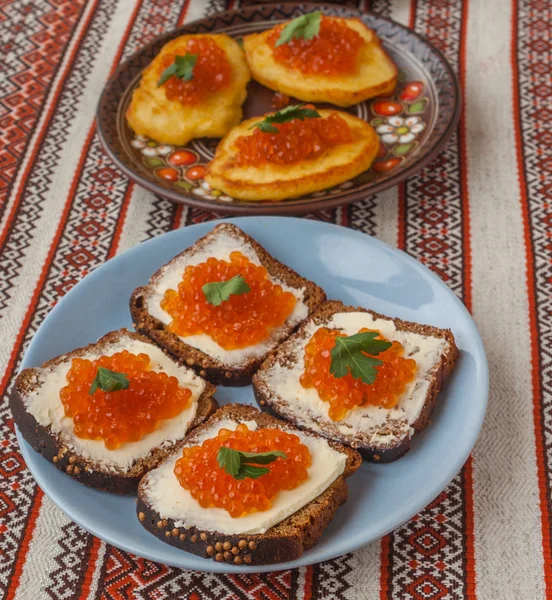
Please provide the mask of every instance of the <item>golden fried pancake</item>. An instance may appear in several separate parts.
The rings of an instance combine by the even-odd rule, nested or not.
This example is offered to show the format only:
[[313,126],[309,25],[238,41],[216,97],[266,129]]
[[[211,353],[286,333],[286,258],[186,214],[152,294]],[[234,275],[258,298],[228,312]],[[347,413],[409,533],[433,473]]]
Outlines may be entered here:
[[256,130],[253,126],[264,120],[267,115],[246,120],[231,130],[220,142],[213,160],[208,167],[205,179],[212,187],[220,190],[232,197],[251,201],[262,200],[282,200],[300,196],[331,187],[348,180],[368,169],[376,156],[379,144],[378,136],[370,124],[348,113],[334,110],[319,110],[320,117],[326,118],[333,114],[342,118],[350,128],[351,137],[350,141],[330,147],[321,154],[314,157],[300,160],[291,164],[276,164],[258,161],[257,163],[241,165],[237,140],[242,136],[253,136]]
[[396,88],[397,68],[384,50],[377,35],[358,19],[349,19],[322,16],[326,21],[338,21],[358,34],[364,42],[358,52],[357,68],[352,72],[325,74],[315,73],[306,73],[276,60],[273,55],[273,45],[270,40],[275,28],[256,34],[252,34],[244,38],[244,50],[253,79],[271,89],[307,102],[327,102],[340,106],[347,107],[372,97],[389,94]]
[[[165,45],[153,61],[143,72],[140,86],[134,91],[130,105],[126,113],[126,118],[129,126],[136,134],[143,135],[165,144],[183,145],[193,138],[202,137],[222,137],[243,118],[241,106],[246,96],[246,86],[250,78],[249,72],[242,50],[236,41],[224,34],[213,34],[209,35],[185,35],[173,40]],[[189,51],[188,42],[193,39],[195,43],[210,37],[223,51],[230,66],[229,82],[220,90],[206,92],[199,101],[184,103],[177,99],[168,100],[167,95],[167,87],[171,82],[158,86],[159,79],[167,65],[175,55],[183,56]],[[186,81],[189,87],[200,84],[199,76],[197,80]],[[171,77],[177,84],[176,77]]]

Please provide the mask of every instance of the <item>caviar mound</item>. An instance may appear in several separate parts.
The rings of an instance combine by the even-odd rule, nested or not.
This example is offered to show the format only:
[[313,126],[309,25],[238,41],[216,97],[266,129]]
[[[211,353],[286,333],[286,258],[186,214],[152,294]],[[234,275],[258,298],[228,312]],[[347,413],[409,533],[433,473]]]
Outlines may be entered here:
[[[164,373],[149,370],[151,360],[147,354],[134,354],[125,350],[109,356],[102,356],[94,360],[73,357],[67,376],[67,385],[60,390],[60,396],[66,416],[73,419],[74,432],[77,437],[103,441],[107,449],[113,450],[125,443],[137,441],[156,429],[160,421],[175,417],[190,404],[192,394],[189,389],[179,387],[178,379]],[[99,367],[125,374],[129,381],[129,388],[106,393],[99,388],[92,394],[88,394]]]
[[171,101],[176,100],[185,105],[198,103],[206,96],[219,91],[229,85],[231,77],[231,66],[223,50],[218,46],[214,40],[208,37],[189,38],[185,47],[179,49],[173,54],[165,55],[158,68],[159,75],[174,62],[175,57],[189,54],[196,55],[196,61],[194,66],[192,79],[185,81],[173,75],[162,86],[165,90],[167,99]]
[[[380,406],[387,409],[395,407],[407,386],[415,378],[416,362],[412,359],[402,357],[404,347],[394,340],[390,348],[375,357],[383,362],[375,368],[379,372],[373,384],[366,384],[362,380],[353,378],[350,372],[340,379],[330,374],[331,352],[335,345],[336,337],[346,337],[337,330],[323,327],[316,331],[306,345],[304,354],[305,370],[299,381],[303,387],[316,389],[320,398],[331,405],[327,414],[334,421],[342,420],[352,408],[369,405]],[[387,340],[380,334],[377,339]],[[362,328],[360,332],[371,331]]]
[[[206,440],[200,445],[184,448],[182,457],[176,461],[174,472],[179,482],[203,508],[214,506],[225,510],[234,518],[256,511],[264,511],[270,508],[272,500],[279,491],[295,489],[307,479],[311,458],[309,450],[296,435],[274,428],[262,428],[250,431],[246,424],[240,423],[235,430],[220,429],[216,436]],[[234,478],[219,466],[217,459],[218,450],[223,446],[240,451],[258,453],[279,450],[285,454],[286,458],[279,457],[273,462],[262,466],[270,471],[256,479],[247,477],[240,480]]]
[[278,129],[278,133],[266,133],[256,127],[252,135],[245,135],[238,138],[235,143],[238,150],[236,162],[241,167],[266,164],[284,165],[296,164],[302,160],[314,159],[335,146],[351,142],[353,138],[350,128],[346,121],[335,112],[324,118],[308,118],[304,120],[294,120],[286,123],[273,125]]
[[[243,51],[235,40],[224,34],[183,35],[165,44],[157,56],[143,71],[139,86],[132,92],[132,98],[125,115],[128,125],[136,134],[148,137],[160,143],[181,146],[186,145],[192,138],[207,137],[221,137],[241,121],[243,115],[241,106],[246,97],[246,87],[250,77]],[[183,81],[173,75],[159,87],[158,84],[161,74],[174,60],[175,55],[197,54],[192,80]]]
[[337,106],[348,107],[374,96],[391,94],[395,88],[398,72],[396,67],[383,48],[377,35],[359,19],[322,16],[321,33],[310,40],[294,39],[288,43],[275,47],[283,25],[277,25],[272,29],[244,36],[244,51],[253,79],[272,90],[306,102],[327,102]]
[[[289,135],[258,133],[256,125],[267,116],[255,117],[242,122],[225,136],[218,146],[214,158],[208,166],[205,180],[214,188],[222,191],[232,197],[247,200],[283,200],[297,197],[328,188],[353,178],[370,167],[379,148],[379,139],[375,131],[369,123],[346,112],[326,109],[318,109],[321,118],[310,118],[303,122],[292,121],[278,126],[284,133],[289,125],[292,131],[304,132],[304,127],[309,128],[304,141]],[[327,129],[328,140],[322,142],[326,149],[317,148],[322,138],[310,128]],[[321,120],[323,124],[314,124]],[[279,139],[274,139],[279,135],[283,136]]]
[[[178,290],[168,289],[160,305],[173,319],[168,328],[181,337],[203,334],[207,334],[224,349],[229,350],[249,347],[265,341],[276,327],[283,325],[294,309],[297,299],[291,292],[284,291],[281,285],[274,284],[269,280],[266,268],[253,263],[239,251],[235,251],[230,254],[229,261],[209,258],[204,262],[186,267],[181,281],[178,285]],[[205,284],[229,280],[238,275],[242,275],[251,290],[247,294],[233,295],[217,306],[208,302],[202,289]]]
[[271,47],[274,59],[287,67],[308,74],[320,74],[334,76],[345,74],[353,74],[357,72],[359,52],[365,42],[359,34],[345,24],[344,19],[329,17],[322,15],[321,20],[319,34],[310,39],[294,38],[287,43],[275,46],[280,36],[285,24],[280,25],[272,29],[266,40]]

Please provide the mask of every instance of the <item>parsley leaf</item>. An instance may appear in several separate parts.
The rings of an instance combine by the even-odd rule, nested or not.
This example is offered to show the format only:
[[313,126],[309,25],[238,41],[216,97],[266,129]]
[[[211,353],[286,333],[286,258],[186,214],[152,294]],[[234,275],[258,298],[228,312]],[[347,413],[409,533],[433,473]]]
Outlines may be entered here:
[[230,475],[235,478],[240,470],[241,462],[239,452],[230,448],[223,446],[222,445],[217,454],[217,461],[220,467],[226,471]]
[[[367,384],[373,384],[378,374],[376,367],[382,364],[382,361],[372,357],[386,350],[391,347],[391,343],[380,339],[376,339],[380,334],[376,332],[363,332],[347,337],[337,337],[335,345],[331,352],[331,357],[330,372],[334,377],[339,378],[344,377],[350,371],[353,378],[360,379]],[[373,356],[367,356],[369,354]]]
[[89,390],[89,395],[93,395],[98,388],[106,392],[111,392],[129,388],[129,380],[126,374],[113,371],[100,366]]
[[272,123],[283,123],[295,120],[295,119],[302,120],[309,118],[321,118],[321,116],[316,110],[309,108],[304,108],[304,104],[289,106],[273,114],[266,116],[265,119],[252,125],[249,129],[258,128],[265,133],[279,133],[278,129]]
[[241,459],[243,463],[268,464],[274,461],[278,457],[286,458],[285,453],[275,450],[276,451],[271,451],[259,453],[251,452],[240,451]]
[[241,480],[247,477],[255,479],[267,474],[270,470],[263,467],[255,466],[261,464],[270,464],[280,457],[286,459],[286,454],[278,450],[260,453],[238,451],[234,449],[222,446],[217,453],[217,461],[220,467],[237,480]]
[[223,302],[229,299],[230,295],[239,295],[247,293],[251,291],[250,287],[241,275],[237,275],[227,281],[207,283],[201,287],[207,301],[214,306],[218,306]]
[[165,83],[170,77],[175,76],[184,81],[190,81],[193,77],[193,70],[197,60],[198,54],[187,54],[183,55],[176,55],[173,63],[166,68],[162,73],[157,83],[157,87],[159,87]]
[[292,20],[282,29],[280,36],[275,45],[275,47],[288,43],[293,39],[301,39],[309,40],[319,34],[321,18],[322,13],[318,10],[317,12],[309,13]]
[[255,466],[253,465],[243,464],[238,473],[234,478],[238,480],[242,480],[248,478],[256,479],[270,472],[269,468]]

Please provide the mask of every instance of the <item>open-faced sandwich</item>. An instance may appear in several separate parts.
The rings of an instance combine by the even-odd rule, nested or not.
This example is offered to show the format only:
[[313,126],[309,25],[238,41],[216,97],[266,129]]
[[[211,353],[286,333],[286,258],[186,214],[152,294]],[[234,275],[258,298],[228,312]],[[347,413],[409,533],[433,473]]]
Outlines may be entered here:
[[337,301],[327,301],[302,326],[267,359],[253,379],[255,396],[262,409],[273,413],[299,426],[319,433],[356,449],[368,460],[387,462],[397,459],[409,449],[412,436],[428,424],[437,396],[457,360],[458,351],[451,331],[390,318],[365,309],[346,306]]
[[254,240],[233,224],[223,222],[156,272],[147,286],[136,289],[131,297],[130,308],[135,327],[183,363],[188,365],[210,381],[226,385],[247,385],[267,354],[292,333],[297,327],[325,298],[323,290],[276,260]]
[[79,482],[103,490],[118,493],[134,493],[143,474],[158,465],[185,436],[188,430],[205,420],[218,407],[212,396],[216,388],[203,380],[190,368],[180,365],[145,337],[123,329],[106,334],[98,342],[57,357],[38,368],[24,369],[17,378],[10,400],[10,406],[16,423],[25,440],[48,460]]
[[377,35],[359,19],[334,17],[323,15],[319,12],[312,12],[262,32],[249,35],[244,38],[244,51],[253,78],[270,89],[307,102],[325,102],[346,107],[376,96],[390,94],[396,88],[397,69],[383,48]]
[[139,87],[135,90],[126,113],[127,124],[136,134],[146,136],[164,144],[184,145],[194,137],[221,137],[242,120],[241,106],[246,96],[246,86],[249,80],[249,72],[242,50],[237,42],[225,34],[182,35],[167,43],[157,56],[143,72]]
[[137,509],[139,520],[146,529],[167,543],[200,556],[237,565],[256,565],[283,562],[296,559],[306,550],[314,546],[337,510],[347,499],[348,488],[345,479],[361,465],[361,457],[356,451],[312,433],[302,431],[289,424],[244,405],[228,405],[221,408],[209,419],[190,434],[181,446],[140,481]]
[[378,136],[370,124],[346,112],[326,109],[316,110],[310,105],[293,105],[274,113],[246,120],[229,132],[218,145],[214,159],[209,165],[205,179],[213,187],[223,191],[231,197],[247,200],[280,200],[300,196],[324,189],[351,179],[369,168],[377,153],[379,146]]

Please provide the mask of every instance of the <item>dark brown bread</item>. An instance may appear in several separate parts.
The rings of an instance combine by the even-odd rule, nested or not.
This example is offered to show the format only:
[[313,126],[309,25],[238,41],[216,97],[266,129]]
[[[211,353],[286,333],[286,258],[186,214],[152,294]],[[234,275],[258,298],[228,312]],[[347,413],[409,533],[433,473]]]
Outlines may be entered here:
[[[40,377],[44,370],[96,350],[102,350],[126,337],[143,341],[151,345],[151,340],[139,334],[123,329],[106,334],[97,342],[47,361],[42,367],[24,369],[19,375],[10,396],[10,406],[15,422],[24,438],[33,448],[60,469],[81,483],[105,491],[121,494],[131,494],[136,492],[140,480],[145,473],[159,464],[178,445],[179,441],[162,448],[156,448],[147,456],[136,461],[128,471],[115,472],[91,460],[72,452],[50,428],[40,425],[25,406],[25,397],[40,385]],[[206,387],[198,401],[197,413],[190,429],[200,424],[217,409],[218,404],[213,397],[216,388],[211,383],[206,383]],[[183,431],[182,437],[187,433]]]
[[[356,451],[330,440],[326,440],[331,447],[347,456],[345,471],[321,494],[308,504],[262,534],[229,535],[214,531],[198,530],[195,526],[188,529],[175,527],[174,520],[163,518],[148,502],[146,488],[147,475],[142,481],[139,487],[137,510],[138,517],[143,526],[155,536],[173,546],[203,557],[238,565],[263,565],[294,560],[317,543],[325,528],[333,518],[337,510],[347,500],[348,488],[344,479],[357,470],[363,460]],[[224,419],[232,419],[238,421],[255,421],[261,427],[270,427],[292,432],[297,430],[290,423],[284,422],[247,405],[227,405],[218,409],[207,421],[192,432],[180,446],[193,444],[202,432],[211,428],[215,423]]]
[[[148,311],[148,298],[153,292],[153,288],[162,275],[162,268],[152,276],[147,286],[137,288],[133,293],[130,300],[130,311],[136,329],[149,337],[184,364],[191,367],[208,380],[215,384],[229,386],[242,386],[250,384],[252,376],[266,357],[254,358],[238,366],[229,366],[201,351],[185,343],[159,320],[151,316]],[[323,290],[312,282],[304,278],[272,257],[260,244],[231,223],[222,223],[168,263],[170,265],[184,256],[208,244],[213,237],[222,232],[237,239],[253,248],[268,273],[292,288],[305,288],[304,301],[310,313],[325,300],[326,296]],[[287,338],[299,325],[299,323],[293,326],[283,327],[280,333],[274,340],[275,346]]]
[[[297,357],[294,345],[298,340],[306,340],[306,332],[311,322],[320,325],[327,323],[335,313],[350,312],[368,312],[376,318],[390,318],[369,310],[345,305],[338,301],[327,301],[318,308],[293,336],[272,352],[253,378],[254,395],[262,410],[291,422],[302,429],[311,429],[305,414],[298,414],[290,400],[281,397],[273,391],[263,375],[275,364],[287,365],[296,361]],[[443,338],[448,343],[438,362],[430,373],[430,385],[421,413],[411,427],[418,433],[428,425],[439,392],[453,368],[458,356],[458,349],[451,331],[392,318],[397,329],[422,335]],[[375,445],[371,443],[368,436],[353,436],[341,433],[331,419],[314,419],[322,434],[343,444],[352,446],[361,453],[364,459],[379,462],[390,462],[402,457],[410,448],[412,434],[403,427],[393,430],[393,422],[386,423],[386,433],[390,434],[388,443]]]

